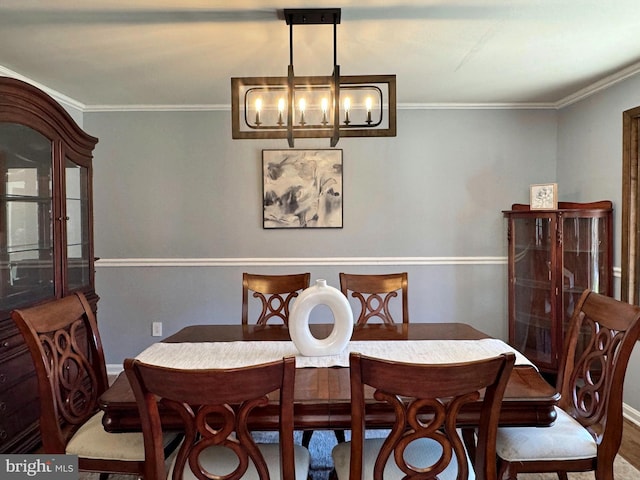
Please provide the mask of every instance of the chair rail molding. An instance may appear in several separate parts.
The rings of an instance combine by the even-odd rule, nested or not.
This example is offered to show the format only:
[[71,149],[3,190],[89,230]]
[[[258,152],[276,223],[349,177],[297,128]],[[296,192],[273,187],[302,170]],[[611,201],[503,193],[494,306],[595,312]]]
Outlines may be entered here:
[[226,258],[105,258],[95,261],[96,268],[152,267],[217,267],[240,266],[297,266],[318,265],[323,266],[386,265],[413,265],[417,266],[424,265],[499,265],[506,264],[507,260],[506,256],[483,256],[479,257],[313,257],[241,258],[230,257]]

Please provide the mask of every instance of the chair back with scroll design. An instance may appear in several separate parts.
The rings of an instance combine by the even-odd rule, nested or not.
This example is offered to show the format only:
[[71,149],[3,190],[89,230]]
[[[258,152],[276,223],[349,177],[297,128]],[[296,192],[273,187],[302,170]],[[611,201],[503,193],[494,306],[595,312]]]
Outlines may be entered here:
[[352,274],[340,273],[340,284],[342,293],[346,296],[356,298],[360,303],[360,312],[356,322],[356,326],[365,325],[369,320],[377,318],[386,324],[397,323],[394,319],[389,303],[401,293],[402,323],[409,323],[408,300],[408,273],[404,273],[380,274]]
[[[451,364],[422,364],[402,363],[366,357],[356,353],[350,353],[350,370],[352,417],[352,435],[350,444],[336,446],[332,452],[338,479],[365,479],[384,480],[409,478],[494,480],[496,476],[495,438],[503,395],[515,361],[514,353],[506,353],[496,357],[471,362]],[[365,426],[365,386],[374,388],[374,398],[389,404],[395,413],[395,419],[389,435],[385,439],[364,438]],[[474,457],[470,463],[458,426],[458,414],[466,405],[480,401],[480,423],[478,429]]]
[[[293,443],[293,400],[295,369],[295,358],[289,357],[274,362],[233,369],[176,369],[147,364],[134,359],[125,359],[124,368],[135,395],[140,414],[145,444],[146,465],[145,480],[220,478],[226,480],[247,479],[265,479],[306,480],[309,463],[309,451]],[[247,425],[253,410],[271,405],[268,395],[279,390],[279,399],[274,416],[279,419],[279,444],[255,444]],[[162,425],[158,405],[177,411],[182,420],[185,438],[167,472],[162,450]]]
[[261,311],[255,323],[259,325],[266,325],[270,320],[279,319],[284,325],[288,325],[288,321],[291,301],[303,290],[309,287],[310,281],[310,273],[283,275],[264,275],[243,273],[242,310],[242,324],[246,325],[249,321],[249,292],[253,292],[252,296],[260,300],[261,306]]
[[98,398],[109,387],[104,355],[95,317],[88,302],[81,292],[72,295],[29,308],[13,310],[12,317],[23,336],[33,360],[37,377],[40,406],[40,428],[44,453],[56,454],[75,454],[79,456],[79,469],[96,472],[142,474],[144,461],[142,437],[139,433],[113,434],[105,432],[101,422],[102,415],[98,407]]
[[[554,425],[548,428],[500,428],[497,436],[502,478],[516,478],[519,472],[557,472],[561,478],[566,478],[566,472],[594,471],[597,480],[613,480],[613,463],[621,443],[623,424],[623,385],[629,358],[640,335],[640,308],[585,289],[577,305],[567,329],[564,348],[557,380],[557,389],[562,396],[556,408],[558,417]],[[527,438],[538,446],[534,449],[523,445],[522,438]],[[523,457],[519,450],[526,448]],[[567,434],[572,440],[566,442]]]

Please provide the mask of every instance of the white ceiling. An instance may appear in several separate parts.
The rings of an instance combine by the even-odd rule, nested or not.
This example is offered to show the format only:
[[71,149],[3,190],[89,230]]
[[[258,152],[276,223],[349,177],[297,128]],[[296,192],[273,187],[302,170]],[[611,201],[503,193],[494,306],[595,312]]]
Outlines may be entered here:
[[[342,21],[338,28],[338,61],[343,75],[396,73],[398,102],[407,105],[438,104],[525,104],[556,105],[594,86],[640,70],[640,8],[637,0],[369,0],[316,1],[286,0],[0,0],[0,74],[14,72],[73,99],[84,107],[149,105],[222,106],[230,104],[230,76],[285,76],[289,57],[289,28],[276,12],[284,8],[342,7]],[[297,75],[329,75],[332,68],[332,27],[311,25],[294,27],[294,64]]]

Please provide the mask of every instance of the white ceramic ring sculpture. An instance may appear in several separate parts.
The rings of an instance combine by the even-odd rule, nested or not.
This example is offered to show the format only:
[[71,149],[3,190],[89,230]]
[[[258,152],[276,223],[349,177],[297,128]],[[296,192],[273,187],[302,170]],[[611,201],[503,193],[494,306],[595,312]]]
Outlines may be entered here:
[[[345,296],[338,289],[328,286],[325,279],[317,279],[315,285],[304,290],[294,302],[290,313],[288,325],[291,339],[301,354],[305,356],[319,356],[336,355],[343,351],[350,339],[353,331],[353,314],[349,303]],[[317,305],[325,305],[329,307],[333,315],[335,323],[330,334],[325,339],[318,339],[312,335],[309,326],[309,314]]]

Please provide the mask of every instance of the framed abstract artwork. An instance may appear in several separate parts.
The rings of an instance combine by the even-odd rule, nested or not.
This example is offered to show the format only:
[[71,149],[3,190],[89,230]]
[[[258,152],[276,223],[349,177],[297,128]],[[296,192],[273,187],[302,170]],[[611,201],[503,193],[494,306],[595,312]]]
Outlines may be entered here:
[[342,150],[338,149],[313,150],[309,149],[290,149],[286,150],[263,150],[263,228],[268,229],[293,228],[343,228],[343,205]]

